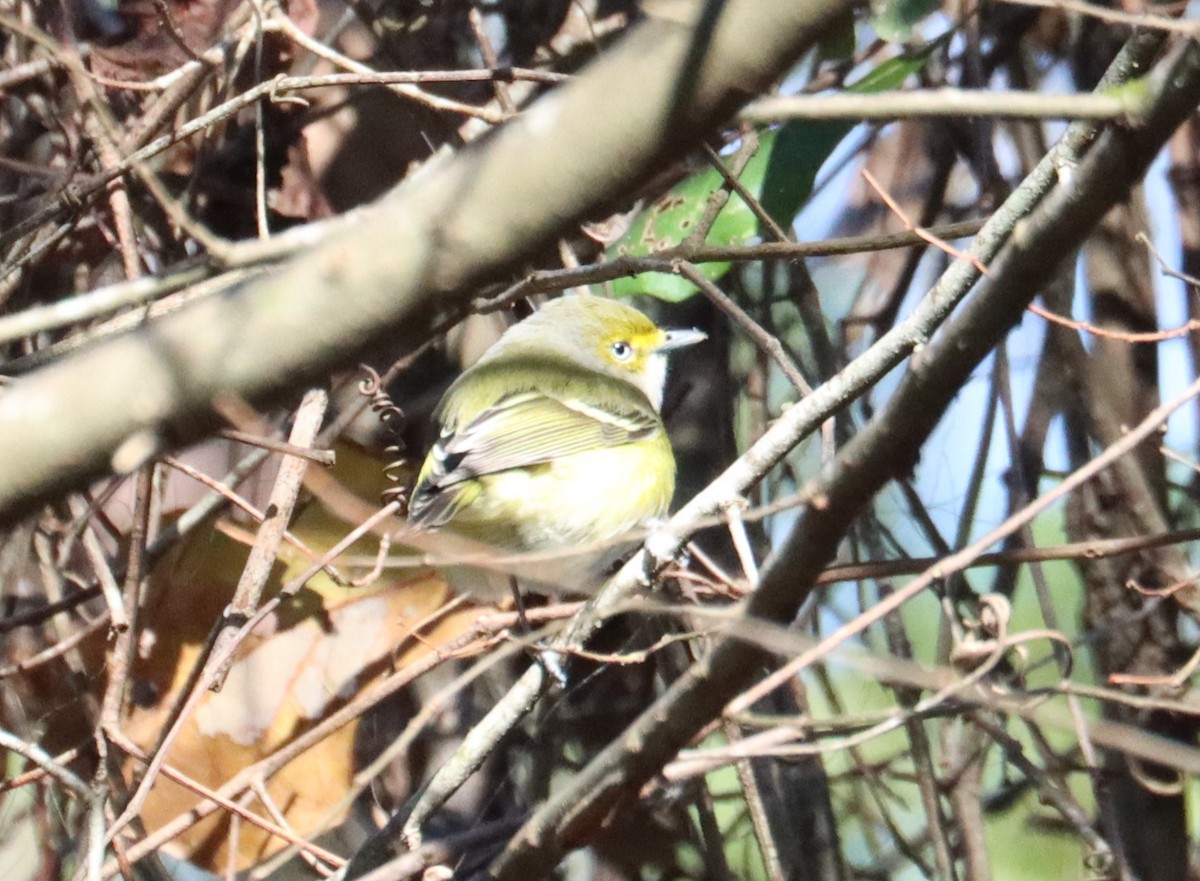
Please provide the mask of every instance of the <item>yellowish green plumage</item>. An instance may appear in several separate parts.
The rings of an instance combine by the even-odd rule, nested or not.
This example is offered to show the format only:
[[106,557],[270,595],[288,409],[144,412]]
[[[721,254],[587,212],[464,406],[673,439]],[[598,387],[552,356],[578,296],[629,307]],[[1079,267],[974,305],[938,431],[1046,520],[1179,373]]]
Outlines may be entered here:
[[588,552],[513,564],[498,572],[452,570],[451,582],[464,591],[489,597],[507,589],[509,573],[533,589],[565,593],[590,593],[601,583],[608,563],[629,545],[615,541],[647,521],[665,516],[674,491],[675,461],[660,415],[667,351],[703,338],[697,331],[664,331],[632,306],[582,294],[557,300],[512,328],[449,388],[436,413],[442,434],[424,462],[410,501],[409,519],[415,526],[444,529],[504,553],[549,552],[586,548]]

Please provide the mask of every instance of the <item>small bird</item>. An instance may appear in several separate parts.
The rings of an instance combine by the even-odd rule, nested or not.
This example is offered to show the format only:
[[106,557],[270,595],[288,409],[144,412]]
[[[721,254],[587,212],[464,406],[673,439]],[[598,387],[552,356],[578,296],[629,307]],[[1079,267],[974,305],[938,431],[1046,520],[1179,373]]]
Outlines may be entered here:
[[674,492],[676,463],[660,414],[669,352],[706,339],[699,330],[663,330],[639,310],[619,302],[590,295],[571,295],[553,301],[511,328],[450,386],[435,412],[441,431],[420,472],[409,502],[408,520],[414,527],[442,530],[502,555],[544,552],[536,558],[494,563],[486,567],[453,567],[446,573],[453,588],[488,601],[507,595],[514,577],[521,586],[543,593],[585,595],[597,592],[610,568],[635,542],[619,540],[636,528],[666,515]]

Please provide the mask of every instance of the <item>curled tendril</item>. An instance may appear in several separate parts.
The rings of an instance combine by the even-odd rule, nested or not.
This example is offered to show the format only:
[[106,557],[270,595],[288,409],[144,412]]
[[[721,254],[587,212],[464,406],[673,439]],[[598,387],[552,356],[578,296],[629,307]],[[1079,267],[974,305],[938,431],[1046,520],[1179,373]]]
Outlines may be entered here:
[[407,487],[401,482],[404,478],[404,469],[407,464],[402,445],[392,445],[385,448],[385,455],[393,458],[383,468],[385,478],[393,484],[382,492],[382,498],[385,503],[390,503],[394,501],[406,501]]
[[370,399],[369,404],[373,412],[377,413],[381,422],[394,432],[399,426],[391,424],[395,421],[403,420],[404,414],[401,408],[397,406],[383,388],[382,378],[374,369],[366,365],[360,365],[360,369],[367,373],[366,377],[359,382],[358,389],[360,394]]
[[[358,392],[369,399],[369,405],[386,429],[394,438],[398,436],[400,426],[405,418],[402,409],[396,405],[383,388],[382,378],[375,370],[366,365],[360,365],[361,370],[367,375],[359,383]],[[398,442],[385,448],[385,455],[390,458],[383,470],[385,478],[393,484],[381,493],[384,503],[404,500],[407,489],[401,482],[404,478],[404,471],[408,463],[404,453],[404,445]]]

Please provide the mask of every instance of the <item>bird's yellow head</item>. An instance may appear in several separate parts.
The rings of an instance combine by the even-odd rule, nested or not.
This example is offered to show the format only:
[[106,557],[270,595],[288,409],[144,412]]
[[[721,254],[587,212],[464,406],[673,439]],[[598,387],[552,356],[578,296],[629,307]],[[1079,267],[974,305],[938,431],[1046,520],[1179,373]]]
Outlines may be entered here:
[[621,302],[589,295],[572,295],[551,301],[531,316],[509,330],[499,344],[487,354],[493,357],[504,357],[515,350],[554,350],[576,365],[620,379],[641,389],[657,410],[661,406],[666,370],[667,354],[672,350],[704,340],[705,334],[696,330],[667,330],[659,327],[644,313]]

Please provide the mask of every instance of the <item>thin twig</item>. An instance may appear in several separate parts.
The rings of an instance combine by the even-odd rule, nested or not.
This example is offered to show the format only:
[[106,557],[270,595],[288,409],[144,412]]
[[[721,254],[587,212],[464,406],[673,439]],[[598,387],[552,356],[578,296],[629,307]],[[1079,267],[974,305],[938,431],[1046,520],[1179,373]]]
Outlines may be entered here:
[[[739,177],[741,170],[734,171],[727,168],[719,154],[706,143],[701,145],[710,163],[722,177],[726,186],[739,196],[747,207],[755,216],[762,228],[770,232],[776,241],[787,242],[791,238],[767,212],[759,200],[741,182]],[[752,147],[755,152],[758,148],[758,138],[754,133],[749,133],[744,136],[745,144]],[[698,237],[701,242],[708,234],[705,229],[705,235]],[[748,162],[750,156],[748,156],[742,166]]]
[[[130,624],[124,608],[124,602],[121,591],[111,565],[96,533],[89,523],[84,528],[82,539],[83,546],[101,589],[101,593],[105,600],[113,629],[119,631],[126,629]],[[87,504],[76,497],[70,503],[73,513],[77,516],[88,508]]]
[[[487,32],[482,13],[478,6],[472,5],[468,11],[468,23],[485,65],[490,69],[494,70],[499,67],[500,62],[491,40]],[[499,78],[493,81],[496,99],[505,114],[510,115],[516,111],[516,105],[513,100],[507,83]]]
[[79,647],[79,645],[99,632],[109,627],[110,619],[107,610],[91,621],[78,628],[74,633],[29,657],[0,668],[0,680],[24,673],[50,662]]
[[905,225],[911,232],[926,242],[942,250],[955,259],[969,262],[981,276],[988,276],[987,267],[980,258],[955,248],[931,230],[923,229],[911,219],[894,198],[879,183],[869,169],[863,168],[860,173],[869,186],[875,191],[888,207]]
[[336,462],[336,454],[333,450],[323,449],[312,449],[298,446],[294,444],[236,429],[223,429],[218,433],[223,437],[236,442],[253,446],[292,457],[300,458],[313,463],[325,466],[333,466]]
[[1200,319],[1189,319],[1183,326],[1157,331],[1134,332],[1108,330],[1086,321],[1079,321],[1058,315],[1035,303],[1031,303],[1028,307],[1029,311],[1050,322],[1069,329],[1090,334],[1097,337],[1116,340],[1133,344],[1158,343],[1190,334],[1200,330]]
[[97,769],[97,782],[101,781],[108,772],[104,758],[110,733],[119,731],[134,662],[138,636],[138,620],[145,574],[147,530],[150,507],[152,463],[139,468],[135,488],[135,505],[128,540],[127,561],[123,578],[123,609],[128,625],[117,630],[117,634],[110,647],[106,661],[107,680],[101,704],[96,735],[96,742],[102,759]]
[[442,70],[440,71],[393,71],[383,72],[367,71],[348,73],[305,76],[287,76],[276,80],[275,94],[280,95],[292,92],[331,87],[362,85],[433,84],[521,81],[550,84],[562,83],[570,80],[570,75],[537,69],[522,68]]
[[768,332],[715,284],[707,279],[693,264],[685,261],[676,262],[678,274],[694,284],[720,309],[732,318],[748,333],[758,346],[772,358],[793,386],[804,396],[811,394],[813,389],[805,379],[792,358],[778,338]]
[[[267,509],[229,605],[225,611],[223,627],[213,641],[213,654],[222,654],[240,626],[258,607],[296,504],[309,460],[305,457],[287,456],[281,462],[268,502]],[[317,436],[328,405],[328,396],[323,389],[313,389],[306,393],[295,415],[289,445],[303,449],[311,446]],[[232,662],[231,652],[226,663],[214,672],[209,687],[216,692],[220,690]]]
[[10,751],[27,759],[35,764],[56,780],[64,785],[78,796],[90,800],[92,793],[90,786],[81,778],[36,744],[27,741],[0,727],[0,747]]
[[1148,235],[1144,232],[1138,232],[1134,239],[1143,243],[1159,265],[1161,272],[1165,275],[1181,281],[1193,288],[1193,291],[1200,290],[1200,278],[1180,271],[1169,264]]

